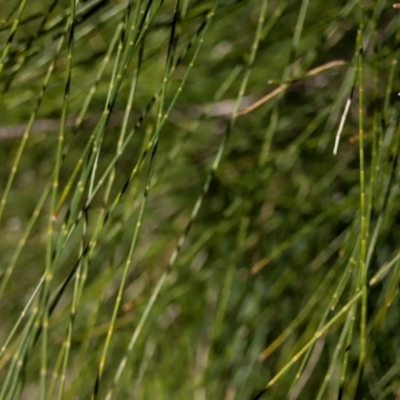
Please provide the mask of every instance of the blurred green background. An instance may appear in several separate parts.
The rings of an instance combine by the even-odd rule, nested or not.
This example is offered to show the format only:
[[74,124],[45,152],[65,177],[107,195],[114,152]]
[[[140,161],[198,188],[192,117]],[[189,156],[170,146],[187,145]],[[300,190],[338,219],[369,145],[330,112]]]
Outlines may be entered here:
[[[399,228],[399,83],[397,62],[400,38],[399,13],[390,1],[250,0],[139,0],[39,1],[11,0],[0,3],[0,344],[0,399],[293,399],[400,399]],[[334,155],[335,139],[341,136]]]

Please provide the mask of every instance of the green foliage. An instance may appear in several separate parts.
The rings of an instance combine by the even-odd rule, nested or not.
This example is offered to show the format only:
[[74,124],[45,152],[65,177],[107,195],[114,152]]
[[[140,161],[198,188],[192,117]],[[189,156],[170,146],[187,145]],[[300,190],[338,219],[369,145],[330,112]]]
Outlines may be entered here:
[[400,277],[399,218],[399,128],[397,63],[400,37],[399,13],[388,1],[244,0],[141,0],[37,1],[16,0],[0,3],[0,199],[0,399],[258,399],[392,399],[400,396],[400,322],[398,290]]

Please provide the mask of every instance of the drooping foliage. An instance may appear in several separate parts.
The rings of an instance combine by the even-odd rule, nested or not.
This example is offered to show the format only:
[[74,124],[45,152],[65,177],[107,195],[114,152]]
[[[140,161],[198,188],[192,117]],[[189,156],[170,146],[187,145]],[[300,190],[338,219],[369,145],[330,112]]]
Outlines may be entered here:
[[399,229],[399,85],[397,61],[400,37],[400,12],[388,1],[346,0],[123,0],[12,0],[0,2],[0,399],[290,399],[392,399],[400,396]]

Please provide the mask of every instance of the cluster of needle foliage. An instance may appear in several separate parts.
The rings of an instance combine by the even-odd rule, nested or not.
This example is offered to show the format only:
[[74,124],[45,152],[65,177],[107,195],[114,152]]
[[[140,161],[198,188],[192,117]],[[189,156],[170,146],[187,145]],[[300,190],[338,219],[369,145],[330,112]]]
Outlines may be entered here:
[[317,399],[400,399],[400,252],[399,77],[400,11],[386,0],[8,0],[0,4],[0,400],[29,399],[172,399],[176,400]]

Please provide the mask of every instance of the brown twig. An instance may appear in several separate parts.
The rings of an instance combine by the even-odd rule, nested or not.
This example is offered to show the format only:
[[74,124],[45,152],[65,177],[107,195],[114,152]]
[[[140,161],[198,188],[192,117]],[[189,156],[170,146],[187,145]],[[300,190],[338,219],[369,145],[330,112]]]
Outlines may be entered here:
[[[47,118],[39,119],[34,122],[30,130],[30,134],[35,134],[49,132],[58,132],[60,125],[60,120]],[[23,136],[27,127],[27,123],[19,124],[0,127],[0,139],[9,139],[21,137]],[[93,114],[84,119],[81,125],[83,127],[92,127],[96,125],[101,117],[101,114]],[[118,126],[122,124],[123,116],[122,114],[112,114],[109,121],[109,126]],[[72,115],[67,118],[66,123],[66,128],[72,128],[76,125],[77,116]]]
[[324,64],[309,71],[301,78],[295,79],[291,82],[282,84],[262,98],[254,103],[249,107],[237,113],[237,116],[241,116],[247,114],[270,100],[288,88],[288,87],[302,79],[312,76],[316,75],[329,69],[330,69],[345,65],[348,63],[343,60],[336,60],[328,63]]
[[[302,77],[294,79],[290,82],[282,84],[262,98],[246,108],[238,112],[236,116],[241,116],[247,114],[273,98],[295,83],[308,77],[316,75],[330,69],[345,65],[348,63],[342,60],[335,60],[315,68],[309,71]],[[55,119],[41,119],[34,122],[30,132],[33,134],[45,132],[58,131],[59,127],[60,121]],[[0,127],[0,140],[3,139],[17,138],[23,136],[27,126],[26,122],[25,124],[12,125],[8,126]],[[229,115],[234,106],[234,101],[228,100],[227,101],[216,103],[210,113],[210,116],[218,116]],[[82,126],[87,127],[95,126],[101,116],[101,114],[90,116],[83,121]],[[115,114],[110,117],[109,125],[114,126],[119,126],[122,122],[123,117],[119,114]],[[67,118],[66,124],[67,128],[74,128],[76,121],[76,116],[71,116]],[[252,96],[247,96],[242,106],[246,106],[248,101],[252,99]],[[398,5],[400,9],[400,4]]]

